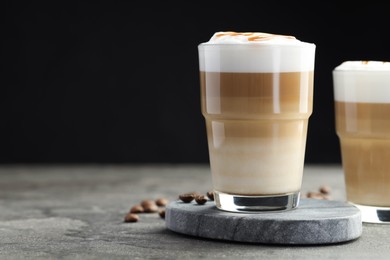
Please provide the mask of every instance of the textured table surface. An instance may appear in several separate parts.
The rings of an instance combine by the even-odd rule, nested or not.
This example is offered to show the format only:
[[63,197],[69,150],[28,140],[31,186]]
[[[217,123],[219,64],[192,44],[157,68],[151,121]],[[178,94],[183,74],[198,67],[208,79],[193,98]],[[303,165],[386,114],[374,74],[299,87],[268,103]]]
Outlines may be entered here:
[[[321,246],[291,246],[242,243],[208,239],[179,234],[166,228],[165,221],[156,213],[141,214],[138,223],[124,223],[123,218],[132,206],[145,199],[153,199],[164,197],[172,201],[181,193],[192,191],[205,192],[211,189],[210,171],[208,165],[124,165],[42,166],[17,165],[0,167],[0,259],[199,259],[341,259],[389,259],[390,251],[390,225],[363,224],[362,236],[351,242]],[[341,166],[306,165],[302,193],[317,191],[322,184],[331,186],[331,200],[345,201],[344,184]]]

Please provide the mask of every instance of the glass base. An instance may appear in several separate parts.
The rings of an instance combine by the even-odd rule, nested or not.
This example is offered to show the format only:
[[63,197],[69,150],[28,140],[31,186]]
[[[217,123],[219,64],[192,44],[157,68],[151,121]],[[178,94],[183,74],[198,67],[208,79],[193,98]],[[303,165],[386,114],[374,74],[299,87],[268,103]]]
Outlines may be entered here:
[[254,213],[274,211],[283,211],[290,210],[297,207],[299,203],[300,192],[291,193],[280,195],[258,196],[251,196],[235,195],[224,193],[218,191],[214,191],[214,198],[217,208],[221,210],[233,212]]
[[379,207],[362,205],[351,203],[355,206],[360,209],[362,217],[362,222],[369,223],[371,223],[390,224],[390,207]]

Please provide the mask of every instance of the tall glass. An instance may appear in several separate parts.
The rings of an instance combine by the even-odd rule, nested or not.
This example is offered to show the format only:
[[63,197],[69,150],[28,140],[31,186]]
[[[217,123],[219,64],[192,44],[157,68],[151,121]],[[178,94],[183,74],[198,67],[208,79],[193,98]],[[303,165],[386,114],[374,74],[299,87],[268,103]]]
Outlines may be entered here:
[[199,56],[201,99],[201,107],[206,123],[210,162],[215,201],[217,207],[222,210],[237,212],[252,212],[288,210],[298,206],[303,172],[308,121],[312,111],[315,44],[298,41],[296,37],[262,33],[250,33],[218,32],[209,41],[198,45]]
[[355,205],[362,211],[362,222],[390,224],[390,62],[372,61],[345,61],[333,70],[333,78],[335,105],[336,130],[340,141],[343,168],[345,180],[347,200]]

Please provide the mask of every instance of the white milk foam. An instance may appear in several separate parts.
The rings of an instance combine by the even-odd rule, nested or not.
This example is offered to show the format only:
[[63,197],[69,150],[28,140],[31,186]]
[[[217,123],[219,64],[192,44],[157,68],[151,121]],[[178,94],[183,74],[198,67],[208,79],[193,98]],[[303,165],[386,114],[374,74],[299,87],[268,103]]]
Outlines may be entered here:
[[333,71],[333,79],[334,97],[336,101],[351,102],[374,103],[390,103],[390,62],[376,61],[346,61],[337,66]]
[[[213,35],[209,41],[198,45],[200,71],[215,72],[273,72],[271,73],[287,72],[314,71],[314,66],[315,44],[300,41],[292,36],[281,35],[257,32],[253,33],[218,32]],[[282,57],[283,62],[280,61]]]

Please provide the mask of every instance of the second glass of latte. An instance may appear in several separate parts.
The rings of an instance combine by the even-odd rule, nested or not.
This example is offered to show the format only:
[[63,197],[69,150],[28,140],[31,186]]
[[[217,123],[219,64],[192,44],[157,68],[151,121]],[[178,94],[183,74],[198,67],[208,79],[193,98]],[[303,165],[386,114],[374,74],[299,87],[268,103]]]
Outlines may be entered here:
[[333,70],[333,77],[335,108],[336,129],[340,142],[347,200],[361,210],[363,222],[390,224],[390,62],[376,61],[345,61]]

